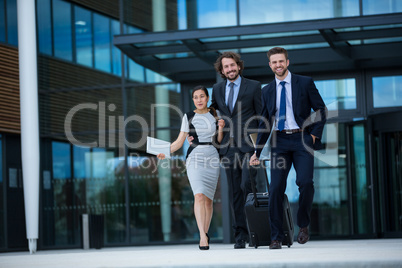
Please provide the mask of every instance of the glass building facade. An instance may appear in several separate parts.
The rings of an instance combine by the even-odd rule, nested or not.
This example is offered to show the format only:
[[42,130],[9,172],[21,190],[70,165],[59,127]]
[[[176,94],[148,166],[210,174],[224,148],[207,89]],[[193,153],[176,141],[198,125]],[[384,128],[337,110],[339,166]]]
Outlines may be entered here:
[[[210,88],[218,80],[211,64],[219,52],[230,50],[238,51],[245,60],[245,76],[268,84],[273,78],[265,54],[272,46],[282,46],[289,50],[291,72],[312,76],[329,110],[329,117],[322,136],[325,149],[315,152],[315,193],[310,230],[312,239],[370,238],[377,237],[402,237],[401,173],[402,145],[401,107],[402,69],[400,49],[386,64],[381,59],[389,48],[402,45],[400,34],[402,27],[402,2],[397,0],[334,0],[320,1],[292,0],[285,3],[266,0],[172,0],[131,1],[36,0],[41,173],[40,178],[40,223],[38,249],[82,248],[82,214],[102,215],[104,220],[103,233],[105,246],[141,245],[184,243],[198,243],[198,231],[193,212],[193,196],[185,170],[185,154],[188,143],[169,160],[160,161],[146,152],[146,135],[172,141],[178,136],[183,113],[193,108],[190,92],[195,85],[202,84]],[[23,198],[19,112],[17,0],[0,0],[0,198],[0,252],[27,249]],[[214,201],[214,213],[209,234],[213,240],[228,243],[232,240],[226,179],[222,173]],[[299,200],[295,172],[292,168],[288,179],[287,192],[294,214]],[[345,57],[339,68],[334,67],[330,60],[336,54]],[[141,41],[122,45],[115,40],[131,37]],[[339,25],[330,31],[319,25],[323,21]],[[189,39],[169,39],[169,35],[187,34]],[[376,49],[377,53],[366,55],[359,47]],[[281,28],[275,31],[258,31],[262,26]],[[156,42],[146,38],[151,34],[159,35]],[[203,64],[193,64],[196,58],[203,59]],[[243,29],[257,30],[243,35]],[[388,19],[390,23],[380,23],[381,18]],[[328,62],[321,63],[321,58],[328,58]],[[190,38],[198,34],[196,42]]]

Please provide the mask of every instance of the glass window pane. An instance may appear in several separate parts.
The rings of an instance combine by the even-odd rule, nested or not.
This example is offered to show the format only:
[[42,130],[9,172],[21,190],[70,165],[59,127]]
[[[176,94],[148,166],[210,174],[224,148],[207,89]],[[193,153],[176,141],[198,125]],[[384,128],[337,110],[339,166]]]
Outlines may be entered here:
[[357,16],[359,15],[359,1],[353,0],[326,1],[304,0],[276,1],[274,5],[271,0],[240,0],[240,24],[243,25],[269,23],[304,20],[310,20],[315,19]]
[[53,0],[53,20],[54,34],[53,32],[54,38],[54,53],[56,57],[67,60],[72,61],[72,32],[71,9],[71,4],[60,0]]
[[[311,214],[311,222],[310,229],[311,235],[343,236],[349,234],[349,213],[348,198],[347,161],[344,124],[333,123],[325,125],[322,138],[322,142],[327,145],[325,150],[318,151],[314,153],[314,183],[315,191]],[[286,193],[291,204],[292,214],[297,216],[297,211],[299,199],[299,191],[296,182],[296,171],[292,165],[287,180]],[[267,164],[267,175],[270,182],[270,164]],[[294,226],[297,226],[297,217],[293,216]]]
[[363,15],[383,14],[390,13],[402,12],[402,1],[398,0],[389,0],[385,1],[371,0],[363,0]]
[[4,217],[4,206],[3,202],[4,198],[3,193],[4,193],[3,186],[4,188],[3,177],[3,165],[2,167],[3,162],[2,155],[3,155],[2,148],[2,137],[0,133],[0,248],[3,248],[5,245],[5,241],[4,236],[5,238],[4,231],[5,220]]
[[179,30],[183,30],[187,29],[187,13],[186,8],[187,10],[186,0],[177,0],[177,4],[178,22],[178,28]]
[[151,83],[169,82],[171,82],[171,80],[149,69],[145,69],[146,77],[146,82]]
[[89,154],[90,150],[90,148],[81,147],[73,145],[73,156],[74,174],[74,178],[77,179],[85,179],[86,177],[85,157],[85,155]]
[[7,10],[7,40],[9,44],[14,45],[18,45],[18,37],[17,16],[17,9],[16,0],[6,0]]
[[39,52],[49,55],[52,55],[52,44],[51,21],[51,11],[50,0],[37,0],[37,18],[38,38]]
[[93,48],[92,33],[92,27],[91,12],[82,8],[75,6],[75,23],[76,55],[77,63],[82,64],[89,67],[93,67],[93,53],[92,46]]
[[[51,244],[60,246],[65,245],[78,245],[80,242],[80,237],[78,229],[79,222],[78,213],[74,213],[76,202],[78,201],[74,193],[74,181],[71,175],[71,148],[69,143],[57,142],[52,142],[53,180],[51,190],[43,193],[48,198],[51,198],[52,202],[47,203],[47,208],[45,204],[45,212],[46,226],[55,233],[53,238],[52,235],[48,235],[49,240],[47,242]],[[44,202],[47,202],[46,198],[44,198]]]
[[353,204],[354,209],[355,231],[359,234],[367,234],[371,230],[370,209],[370,205],[369,189],[367,180],[366,169],[366,153],[365,148],[366,144],[365,139],[365,133],[364,124],[353,126],[352,131],[352,141],[353,143],[352,148],[353,152],[352,157],[352,163],[355,163],[352,166],[352,180],[353,184],[352,188]]
[[95,56],[95,68],[101,70],[108,72],[111,72],[111,50],[110,25],[110,21],[107,17],[97,14],[93,14],[94,24],[94,34]]
[[[113,73],[117,75],[121,75],[121,51],[115,46],[113,46],[112,49],[112,59],[113,69]],[[112,39],[114,35],[119,35],[120,33],[120,22],[116,20],[113,20],[111,21],[112,25]]]
[[354,78],[350,78],[348,79],[325,80],[319,81],[315,81],[316,86],[320,93],[329,111],[340,110],[357,109],[356,98],[356,82]]
[[129,74],[129,79],[134,80],[140,82],[144,82],[145,80],[145,68],[137,63],[130,59],[128,60]]
[[236,8],[235,1],[229,0],[218,0],[220,1],[212,0],[204,0],[202,1],[197,1],[198,24],[198,28],[220,27],[225,26],[233,26],[237,24],[236,19]]
[[[198,233],[193,211],[194,197],[186,175],[185,168],[184,149],[176,153],[177,157],[171,159],[168,166],[158,165],[155,156],[145,155],[145,145],[141,148],[130,148],[128,160],[130,203],[130,241],[134,243],[165,242],[179,241],[194,242],[198,241]],[[174,127],[174,130],[161,130],[156,132],[156,137],[167,140],[174,140],[178,134],[182,115],[173,107],[179,107],[181,98],[179,85],[175,84],[150,86],[127,88],[127,114],[141,114],[146,122],[154,121],[156,128]],[[219,184],[214,199],[214,212],[209,233],[215,239],[222,239],[222,219]],[[127,138],[129,142],[137,142],[144,131],[137,131],[142,127],[138,124],[131,123],[127,125],[129,131]],[[154,112],[151,108],[152,104],[164,104],[167,103],[171,104],[171,108],[161,107],[156,107]],[[163,118],[156,116],[163,112]],[[159,224],[149,224],[150,220]]]
[[56,179],[70,179],[71,177],[71,170],[70,149],[70,145],[67,143],[57,142],[53,142],[52,145],[53,168],[53,178]]
[[0,42],[5,42],[5,33],[6,31],[5,26],[6,28],[5,19],[5,11],[4,0],[0,0]]
[[389,107],[398,107],[402,106],[402,101],[401,103],[402,95],[402,75],[400,76],[374,77],[373,77],[372,81],[373,85],[373,102],[374,108]]

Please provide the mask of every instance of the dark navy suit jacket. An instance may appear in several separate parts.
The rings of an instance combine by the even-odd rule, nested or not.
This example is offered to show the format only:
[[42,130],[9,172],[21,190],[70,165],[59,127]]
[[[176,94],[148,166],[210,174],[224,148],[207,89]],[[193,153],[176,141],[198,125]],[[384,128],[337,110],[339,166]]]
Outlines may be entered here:
[[[291,73],[292,102],[294,115],[296,122],[300,128],[317,137],[314,145],[314,149],[317,150],[322,148],[321,138],[326,119],[326,107],[318,91],[312,78]],[[260,120],[259,127],[259,133],[257,139],[257,157],[259,157],[262,150],[261,145],[265,144],[268,138],[271,126],[274,126],[275,121],[277,89],[276,88],[276,82],[275,80],[262,88],[262,109],[261,116],[267,120]],[[311,108],[317,113],[314,121],[311,120]]]
[[[257,81],[242,77],[238,96],[232,114],[230,112],[225,101],[225,93],[227,80],[215,84],[213,87],[211,106],[220,112],[221,116],[225,119],[225,129],[230,127],[230,120],[232,123],[232,129],[235,142],[242,152],[246,153],[254,151],[253,145],[249,136],[249,134],[257,132],[258,126],[258,120],[257,116],[261,113],[261,83]],[[220,155],[225,155],[228,150],[229,144],[230,132],[226,130],[219,150]]]

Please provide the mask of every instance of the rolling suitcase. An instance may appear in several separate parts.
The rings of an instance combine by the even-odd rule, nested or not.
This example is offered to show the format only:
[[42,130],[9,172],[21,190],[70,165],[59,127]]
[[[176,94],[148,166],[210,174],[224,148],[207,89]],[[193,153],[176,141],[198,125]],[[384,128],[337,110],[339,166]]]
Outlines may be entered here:
[[[258,193],[256,189],[256,178],[258,174],[264,176],[268,190],[269,188],[269,184],[268,179],[264,165],[258,166],[250,166],[250,180],[252,188],[252,193],[248,194],[245,205],[245,210],[248,226],[250,238],[250,246],[257,248],[260,246],[266,246],[271,244],[271,234],[268,209],[269,196],[268,192]],[[288,199],[285,193],[283,204],[284,211],[283,220],[284,240],[283,238],[282,244],[289,247],[293,244],[294,234],[294,229],[292,216]]]

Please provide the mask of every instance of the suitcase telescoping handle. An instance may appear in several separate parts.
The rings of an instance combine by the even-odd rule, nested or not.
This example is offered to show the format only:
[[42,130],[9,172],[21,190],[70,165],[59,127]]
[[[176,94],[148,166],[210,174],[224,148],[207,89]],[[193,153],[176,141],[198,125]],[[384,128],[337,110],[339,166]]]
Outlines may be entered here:
[[254,197],[254,203],[257,208],[259,205],[259,203],[257,197],[256,181],[258,172],[258,168],[263,168],[264,170],[264,175],[267,187],[268,192],[269,190],[269,185],[267,173],[265,169],[265,165],[264,164],[269,160],[261,160],[260,164],[252,166],[251,164],[249,167],[249,174],[251,186]]

